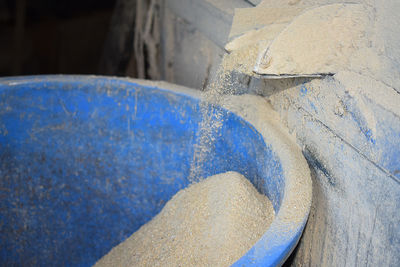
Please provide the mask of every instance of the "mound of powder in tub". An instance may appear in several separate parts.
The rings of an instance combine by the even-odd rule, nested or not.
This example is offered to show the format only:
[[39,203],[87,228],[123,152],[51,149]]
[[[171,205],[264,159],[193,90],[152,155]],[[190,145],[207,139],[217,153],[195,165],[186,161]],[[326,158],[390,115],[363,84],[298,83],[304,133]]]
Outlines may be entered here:
[[274,218],[274,211],[271,203],[265,195],[260,194],[250,182],[240,174],[233,171],[209,177],[178,192],[164,207],[161,212],[123,242],[115,247],[97,262],[95,266],[229,266],[240,258],[254,245],[267,229]]

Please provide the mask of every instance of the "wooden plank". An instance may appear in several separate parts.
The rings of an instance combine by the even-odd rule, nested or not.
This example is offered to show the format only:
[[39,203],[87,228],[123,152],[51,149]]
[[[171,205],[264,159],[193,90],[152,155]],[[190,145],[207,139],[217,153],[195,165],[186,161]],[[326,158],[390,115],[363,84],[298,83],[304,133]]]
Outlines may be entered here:
[[300,102],[292,97],[295,93],[301,93],[301,88],[296,87],[275,95],[272,102],[291,131],[295,133],[312,170],[313,184],[313,203],[309,220],[293,263],[297,265],[322,266],[352,266],[359,265],[374,266],[378,265],[387,266],[396,266],[400,260],[400,228],[399,224],[400,216],[397,211],[400,207],[400,185],[392,176],[366,157],[340,136],[335,133],[336,129],[332,129],[305,109]]

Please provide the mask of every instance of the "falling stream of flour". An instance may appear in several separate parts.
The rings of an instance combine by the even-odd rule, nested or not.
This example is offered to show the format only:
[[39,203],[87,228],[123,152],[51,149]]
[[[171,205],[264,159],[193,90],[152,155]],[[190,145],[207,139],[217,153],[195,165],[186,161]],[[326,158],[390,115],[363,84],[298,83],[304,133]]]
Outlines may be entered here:
[[221,130],[223,123],[223,110],[215,107],[221,105],[221,101],[226,101],[225,95],[233,95],[241,93],[241,78],[254,75],[252,71],[260,48],[257,44],[244,47],[224,56],[218,69],[210,84],[206,88],[200,103],[200,111],[202,116],[202,120],[199,126],[198,136],[194,146],[194,152],[190,170],[189,181],[194,182],[200,181],[202,177],[202,169],[209,155],[214,148],[215,142],[221,135]]

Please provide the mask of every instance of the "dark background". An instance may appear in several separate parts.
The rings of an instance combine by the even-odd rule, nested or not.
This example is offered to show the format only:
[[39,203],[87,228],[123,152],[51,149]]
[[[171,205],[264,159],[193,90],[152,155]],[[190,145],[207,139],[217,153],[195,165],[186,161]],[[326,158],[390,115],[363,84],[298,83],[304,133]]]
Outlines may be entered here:
[[117,0],[0,0],[0,76],[42,74],[55,74],[59,73],[70,74],[116,74],[101,67],[101,61],[104,56],[105,43],[110,31],[112,15]]

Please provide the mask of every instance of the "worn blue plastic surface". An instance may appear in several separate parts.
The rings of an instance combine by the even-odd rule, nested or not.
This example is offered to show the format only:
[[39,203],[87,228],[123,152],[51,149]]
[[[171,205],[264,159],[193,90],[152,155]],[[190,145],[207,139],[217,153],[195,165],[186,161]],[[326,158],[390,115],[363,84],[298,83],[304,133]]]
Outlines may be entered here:
[[[179,92],[142,85],[131,80],[112,78],[81,76],[38,76],[0,79],[0,265],[35,266],[89,266],[158,213],[166,202],[179,190],[188,185],[188,177],[201,116],[197,94],[193,91]],[[280,163],[260,134],[248,123],[233,113],[225,110],[219,110],[223,115],[223,125],[214,145],[203,163],[201,176],[207,176],[231,170],[240,172],[253,182],[259,190],[269,196],[278,212],[284,192],[284,180]],[[237,264],[241,266],[257,262],[267,266],[278,264],[287,257],[301,234],[301,230],[297,229],[275,239],[279,244],[269,251],[258,253],[258,261],[254,261],[254,254],[245,255]]]

